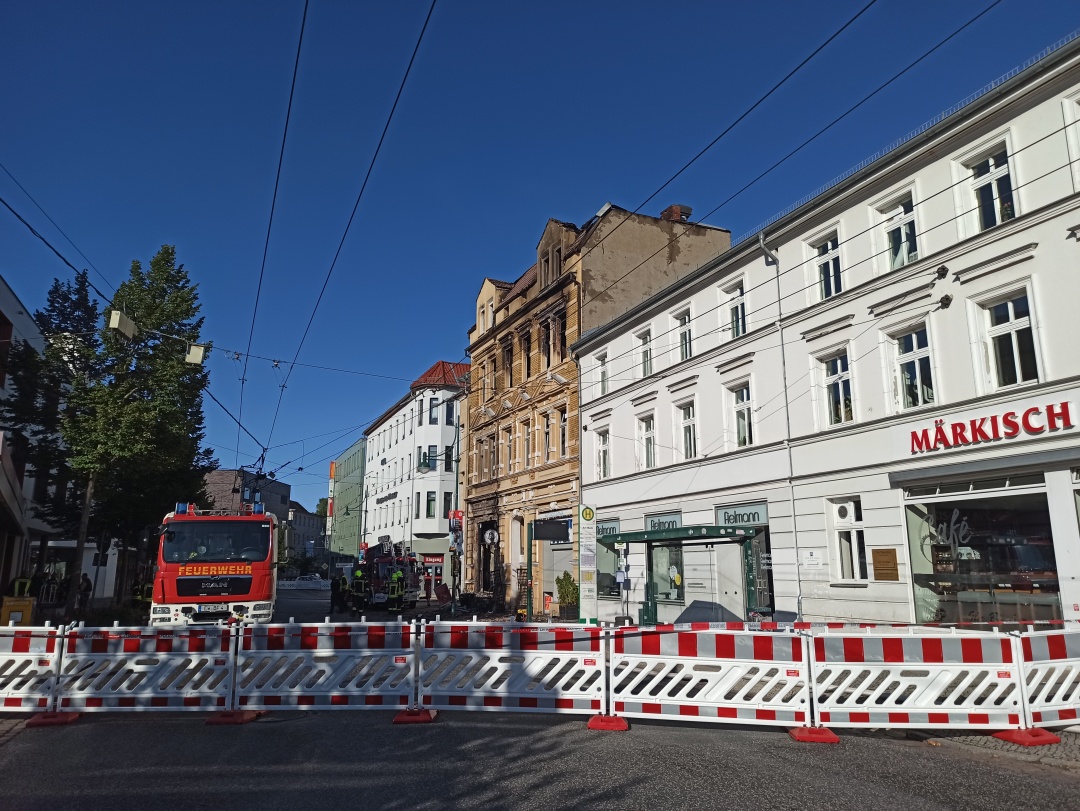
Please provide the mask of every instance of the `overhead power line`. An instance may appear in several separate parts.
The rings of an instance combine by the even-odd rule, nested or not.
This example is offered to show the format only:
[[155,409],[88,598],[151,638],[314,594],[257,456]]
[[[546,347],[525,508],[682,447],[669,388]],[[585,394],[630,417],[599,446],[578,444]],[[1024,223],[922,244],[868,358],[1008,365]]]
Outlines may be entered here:
[[437,0],[433,0],[418,37],[388,116],[373,154],[342,236],[311,313],[290,366],[281,385],[267,443],[271,442],[285,390],[324,296],[363,196],[397,108],[436,4]]

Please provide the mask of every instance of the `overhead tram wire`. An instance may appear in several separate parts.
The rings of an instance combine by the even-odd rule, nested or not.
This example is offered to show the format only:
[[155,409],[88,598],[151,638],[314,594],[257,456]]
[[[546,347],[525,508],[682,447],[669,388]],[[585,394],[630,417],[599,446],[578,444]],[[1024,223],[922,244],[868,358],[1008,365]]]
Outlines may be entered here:
[[[1002,2],[1002,0],[995,0],[985,8],[871,92],[796,147],[700,218],[697,224],[702,224],[716,213],[759,182],[834,126],[839,123],[883,90],[903,76]],[[679,240],[686,233],[685,231],[674,236],[659,249],[584,301],[583,304],[596,299],[636,271],[653,258]]]
[[373,154],[342,236],[291,363],[279,390],[279,394],[267,442],[271,442],[280,410],[285,390],[306,340],[340,255],[386,137],[434,10],[437,0],[432,0],[429,10],[423,24],[375,150]]
[[[309,0],[305,0],[288,101],[284,128],[279,155],[268,223],[264,244],[264,249],[261,262],[243,369],[241,375],[238,414],[237,449],[240,445],[240,420],[243,416],[244,394],[252,341],[261,295],[267,259],[269,243],[274,217],[282,170],[285,149],[296,85],[301,52],[309,4]],[[238,453],[235,462],[238,466]]]
[[93,269],[106,285],[116,291],[116,286],[98,270],[85,254],[73,241],[63,229],[59,226],[30,193],[14,176],[8,168],[0,162],[0,167],[23,193],[37,208],[53,226],[87,263],[90,268]]

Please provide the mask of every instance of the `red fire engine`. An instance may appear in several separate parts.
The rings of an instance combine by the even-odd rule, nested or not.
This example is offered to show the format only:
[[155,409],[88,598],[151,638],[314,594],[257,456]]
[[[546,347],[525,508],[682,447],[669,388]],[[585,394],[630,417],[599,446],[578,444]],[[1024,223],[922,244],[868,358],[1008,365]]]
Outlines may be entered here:
[[[414,608],[420,595],[422,576],[422,567],[412,552],[406,553],[401,544],[366,547],[362,545],[360,565],[365,574],[369,605],[374,608],[389,609],[396,607]],[[398,586],[393,585],[395,572],[402,573],[397,580]]]
[[276,518],[258,503],[241,513],[218,510],[197,510],[193,504],[177,504],[174,511],[166,515],[160,530],[160,541],[151,604],[150,625],[211,624],[234,619],[268,623],[272,617],[276,595]]

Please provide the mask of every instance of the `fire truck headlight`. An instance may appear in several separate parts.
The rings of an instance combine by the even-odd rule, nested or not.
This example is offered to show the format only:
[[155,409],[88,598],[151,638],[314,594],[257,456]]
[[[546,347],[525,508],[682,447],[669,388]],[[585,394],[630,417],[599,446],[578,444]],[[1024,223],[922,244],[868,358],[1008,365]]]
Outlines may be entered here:
[[253,612],[261,612],[268,611],[272,610],[272,603],[260,603],[254,604],[252,608]]
[[158,606],[153,608],[153,615],[167,615],[170,613],[170,609],[166,606]]

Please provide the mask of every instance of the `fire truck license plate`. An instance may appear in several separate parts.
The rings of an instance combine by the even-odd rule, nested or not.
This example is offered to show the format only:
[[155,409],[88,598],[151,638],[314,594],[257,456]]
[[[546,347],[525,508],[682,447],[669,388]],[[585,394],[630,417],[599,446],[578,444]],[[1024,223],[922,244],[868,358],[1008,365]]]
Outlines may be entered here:
[[229,606],[226,604],[217,603],[219,604],[202,604],[198,605],[198,612],[215,612],[229,611]]

